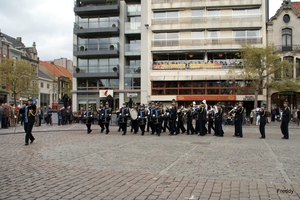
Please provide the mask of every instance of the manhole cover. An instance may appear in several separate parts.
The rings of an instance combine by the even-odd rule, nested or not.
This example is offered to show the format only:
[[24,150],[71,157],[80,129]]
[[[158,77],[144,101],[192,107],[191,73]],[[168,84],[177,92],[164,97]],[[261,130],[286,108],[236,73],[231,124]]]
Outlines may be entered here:
[[210,145],[212,143],[210,142],[192,142],[191,144],[204,145]]

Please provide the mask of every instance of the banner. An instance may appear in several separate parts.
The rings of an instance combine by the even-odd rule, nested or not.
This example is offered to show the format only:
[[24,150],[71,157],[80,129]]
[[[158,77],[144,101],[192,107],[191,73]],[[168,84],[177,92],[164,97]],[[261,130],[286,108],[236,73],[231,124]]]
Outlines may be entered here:
[[202,63],[190,63],[189,66],[190,69],[220,69],[222,68],[222,64],[220,63],[206,63],[208,64]]
[[181,70],[186,69],[186,64],[178,63],[180,64],[153,64],[153,69],[156,70],[176,70],[180,69]]
[[113,97],[113,90],[99,90],[99,97],[102,98],[100,97],[105,97],[109,96],[109,95]]

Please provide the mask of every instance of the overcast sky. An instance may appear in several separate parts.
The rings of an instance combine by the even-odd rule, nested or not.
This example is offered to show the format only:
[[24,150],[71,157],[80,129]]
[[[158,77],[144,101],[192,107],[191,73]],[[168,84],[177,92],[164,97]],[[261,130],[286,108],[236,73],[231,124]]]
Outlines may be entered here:
[[[40,60],[47,61],[53,60],[59,58],[66,58],[72,60],[73,48],[73,23],[75,18],[73,10],[74,4],[74,0],[1,0],[0,9],[0,28],[2,32],[12,37],[22,37],[22,42],[27,46],[31,46],[34,41],[36,42],[38,53]],[[281,4],[282,0],[270,0],[270,17],[273,16]]]

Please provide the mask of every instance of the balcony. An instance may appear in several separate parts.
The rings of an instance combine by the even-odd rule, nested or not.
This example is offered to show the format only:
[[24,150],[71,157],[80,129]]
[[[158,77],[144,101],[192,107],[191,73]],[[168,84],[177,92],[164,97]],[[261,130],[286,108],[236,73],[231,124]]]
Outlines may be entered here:
[[119,34],[119,21],[103,21],[99,22],[94,22],[78,23],[80,24],[74,23],[74,34],[75,34],[80,37],[87,37],[103,35],[114,35],[118,36]]
[[141,5],[137,5],[139,4],[135,5],[128,5],[127,8],[127,16],[141,16]]
[[210,8],[217,7],[226,6],[228,7],[237,6],[262,5],[262,1],[260,0],[250,0],[252,1],[246,0],[238,0],[240,1],[232,0],[152,0],[152,9],[155,10],[168,9],[173,8],[171,9],[181,8],[185,8],[202,7],[206,7]]
[[200,17],[188,17],[172,18],[168,18],[152,19],[152,25],[151,27],[152,31],[171,30],[169,29],[175,30],[188,29],[200,29],[200,30],[212,28],[228,28],[255,27],[259,28],[263,26],[262,15],[251,15],[237,16],[227,15],[229,16],[208,17],[210,16]]
[[80,16],[85,16],[90,15],[88,16],[94,15],[101,16],[105,16],[109,15],[110,16],[119,14],[120,9],[119,0],[112,0],[109,2],[108,2],[105,0],[76,0],[74,10],[75,13]]
[[141,44],[125,44],[125,56],[140,56],[141,54]]
[[125,34],[140,34],[141,32],[141,22],[125,22]]
[[73,73],[73,77],[85,77],[110,78],[118,78],[119,76],[119,67],[118,65],[114,66],[100,66],[96,65],[98,66],[82,66],[78,67],[77,71]]
[[214,38],[192,39],[191,38],[185,39],[163,40],[152,40],[152,50],[170,50],[175,49],[173,50],[180,49],[182,50],[187,49],[214,49],[227,48],[231,48],[229,49],[235,48],[239,49],[241,44],[245,44],[260,45],[262,44],[262,37],[257,37],[249,38],[251,37],[247,38]]
[[118,57],[119,55],[119,44],[117,43],[110,43],[106,44],[84,44],[74,45],[73,47],[73,51],[74,51],[73,55],[79,58],[92,58],[111,57]]
[[125,74],[125,77],[141,77],[141,66],[125,66],[124,70]]
[[284,47],[281,45],[275,45],[274,47],[277,52],[285,52],[292,51],[299,52],[300,50],[300,45],[293,45],[289,47]]
[[197,70],[220,70],[222,69],[227,70],[231,67],[236,66],[240,66],[241,64],[241,60],[239,59],[217,59],[210,61],[206,62],[203,60],[185,60],[167,61],[161,60],[163,61],[157,61],[153,62],[152,66],[152,70],[192,70],[190,71]]

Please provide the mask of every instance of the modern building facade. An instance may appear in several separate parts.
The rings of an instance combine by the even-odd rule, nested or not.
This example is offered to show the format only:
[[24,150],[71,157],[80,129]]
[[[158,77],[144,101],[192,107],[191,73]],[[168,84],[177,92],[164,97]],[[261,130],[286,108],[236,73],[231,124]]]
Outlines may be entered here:
[[[99,90],[113,90],[115,109],[123,102],[127,102],[129,98],[138,103],[147,103],[151,101],[159,101],[168,104],[172,99],[176,99],[180,105],[187,105],[195,101],[198,105],[203,99],[213,105],[220,101],[226,108],[232,106],[235,102],[240,100],[244,101],[249,111],[253,108],[254,91],[249,85],[249,81],[239,80],[227,74],[229,66],[239,62],[235,54],[240,50],[242,44],[250,44],[260,47],[266,46],[266,25],[268,17],[268,0],[244,0],[240,1],[228,0],[224,1],[218,0],[151,0],[147,1],[135,0],[116,1],[96,0],[77,0],[75,4],[74,45],[74,64],[75,68],[73,84],[73,100],[78,102],[73,109],[77,110],[79,106],[94,105],[98,106],[100,101],[106,98],[99,95]],[[266,97],[265,91],[261,91],[259,95],[259,101],[265,101]]]
[[[277,11],[275,15],[271,18],[267,24],[267,34],[268,44],[274,44],[282,60],[288,60],[293,64],[293,68],[291,72],[283,72],[276,74],[276,79],[280,80],[283,76],[287,76],[292,79],[297,79],[300,75],[300,39],[298,35],[300,31],[299,22],[300,24],[300,2],[292,2],[289,0],[285,0]],[[300,106],[300,90],[294,91],[273,91],[275,90],[269,92],[271,97],[269,103],[271,103],[272,107],[282,107],[283,101],[288,100],[292,107]]]

